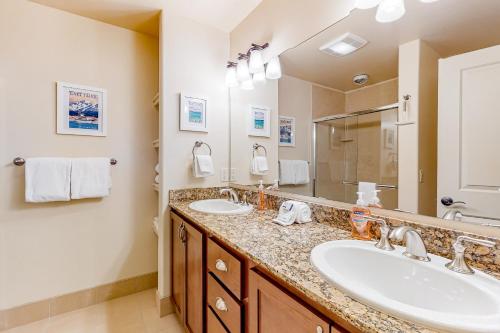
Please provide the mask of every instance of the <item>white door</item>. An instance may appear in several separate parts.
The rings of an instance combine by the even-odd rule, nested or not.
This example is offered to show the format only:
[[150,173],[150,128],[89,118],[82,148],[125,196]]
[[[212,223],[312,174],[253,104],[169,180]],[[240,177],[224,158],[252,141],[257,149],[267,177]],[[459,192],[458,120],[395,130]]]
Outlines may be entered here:
[[[438,159],[438,201],[443,197],[450,197],[457,201],[463,201],[467,203],[459,209],[466,215],[462,220],[480,223],[500,224],[500,46],[488,48],[440,60],[439,67]],[[441,217],[448,208],[438,202],[438,215]]]

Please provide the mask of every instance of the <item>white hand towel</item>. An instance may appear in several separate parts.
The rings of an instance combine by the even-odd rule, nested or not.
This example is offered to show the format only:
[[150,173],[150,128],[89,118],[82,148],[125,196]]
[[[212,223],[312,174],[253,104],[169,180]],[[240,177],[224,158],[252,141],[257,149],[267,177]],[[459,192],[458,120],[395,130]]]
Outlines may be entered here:
[[212,157],[209,155],[195,155],[195,159],[193,162],[193,173],[194,177],[199,178],[207,177],[209,176],[213,176],[214,174],[214,169]]
[[296,160],[294,164],[295,168],[295,180],[294,184],[296,185],[307,184],[310,182],[309,171],[309,165],[307,161],[301,160]]
[[294,184],[295,180],[294,161],[292,160],[280,160],[279,163],[279,171],[280,175],[279,184],[282,185],[289,185]]
[[358,188],[358,192],[363,192],[363,199],[366,203],[371,202],[375,195],[376,185],[376,183],[366,182],[359,182]]
[[257,156],[252,159],[251,168],[251,173],[255,175],[265,175],[269,170],[267,158],[266,156]]
[[161,173],[160,172],[159,164],[156,164],[155,168],[154,169],[157,174]]
[[159,184],[160,176],[158,175],[156,175],[154,181],[156,184]]
[[66,158],[27,158],[25,165],[25,202],[33,202],[70,201],[70,186],[71,160]]
[[77,158],[72,159],[71,184],[71,198],[76,199],[107,197],[110,193],[111,183],[111,175],[110,158]]
[[311,216],[311,210],[309,206],[306,203],[297,201],[293,201],[293,208],[296,212],[297,214],[296,219],[295,221],[300,224],[307,223],[312,221]]

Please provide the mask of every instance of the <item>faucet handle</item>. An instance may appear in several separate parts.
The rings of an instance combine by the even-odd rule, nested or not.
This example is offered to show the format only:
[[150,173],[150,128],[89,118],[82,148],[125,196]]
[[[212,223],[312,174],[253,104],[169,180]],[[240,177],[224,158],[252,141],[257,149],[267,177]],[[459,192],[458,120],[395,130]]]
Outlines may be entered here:
[[489,247],[494,247],[495,243],[491,241],[480,239],[473,238],[468,236],[459,236],[453,245],[454,253],[454,259],[445,265],[449,269],[456,272],[464,274],[474,274],[474,270],[468,265],[465,259],[464,253],[466,248],[464,244],[466,242],[484,246]]
[[369,216],[367,219],[370,221],[374,222],[380,226],[380,234],[381,232],[380,240],[374,246],[382,250],[388,251],[392,251],[396,248],[390,243],[389,236],[391,229],[386,220],[382,218],[378,218]]

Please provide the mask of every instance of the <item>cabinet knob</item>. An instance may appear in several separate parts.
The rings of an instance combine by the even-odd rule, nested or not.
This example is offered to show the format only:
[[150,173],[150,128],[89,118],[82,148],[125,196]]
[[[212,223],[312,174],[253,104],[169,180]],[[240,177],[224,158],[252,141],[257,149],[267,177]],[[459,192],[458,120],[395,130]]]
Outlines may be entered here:
[[221,297],[217,297],[216,300],[215,306],[218,310],[227,312],[228,310],[227,306],[225,302]]
[[216,269],[223,272],[227,272],[228,270],[227,266],[223,260],[219,259],[217,259],[215,265]]
[[317,326],[316,331],[316,333],[323,333],[323,330],[321,326]]

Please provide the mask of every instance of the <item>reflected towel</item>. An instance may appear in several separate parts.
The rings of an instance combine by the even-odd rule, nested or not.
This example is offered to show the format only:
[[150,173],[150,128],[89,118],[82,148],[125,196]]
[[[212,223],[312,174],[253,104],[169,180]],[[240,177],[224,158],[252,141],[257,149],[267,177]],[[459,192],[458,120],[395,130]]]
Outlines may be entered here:
[[195,157],[193,163],[193,173],[194,177],[199,178],[207,177],[209,176],[213,176],[214,174],[214,169],[212,157],[209,155],[195,155]]
[[280,172],[280,178],[279,185],[296,185],[307,184],[310,182],[309,171],[309,165],[307,161],[301,160],[279,160]]
[[368,203],[372,202],[372,201],[375,196],[376,187],[376,183],[366,182],[359,182],[358,188],[358,192],[363,192],[363,200]]
[[66,158],[27,158],[25,165],[25,201],[34,203],[39,202],[66,201],[70,201],[70,186],[71,160]]
[[257,156],[252,159],[251,166],[251,173],[255,175],[265,175],[269,170],[267,158],[266,156]]
[[75,199],[96,198],[109,196],[111,185],[111,175],[110,158],[76,158],[71,161],[72,166],[71,175],[71,199]]

